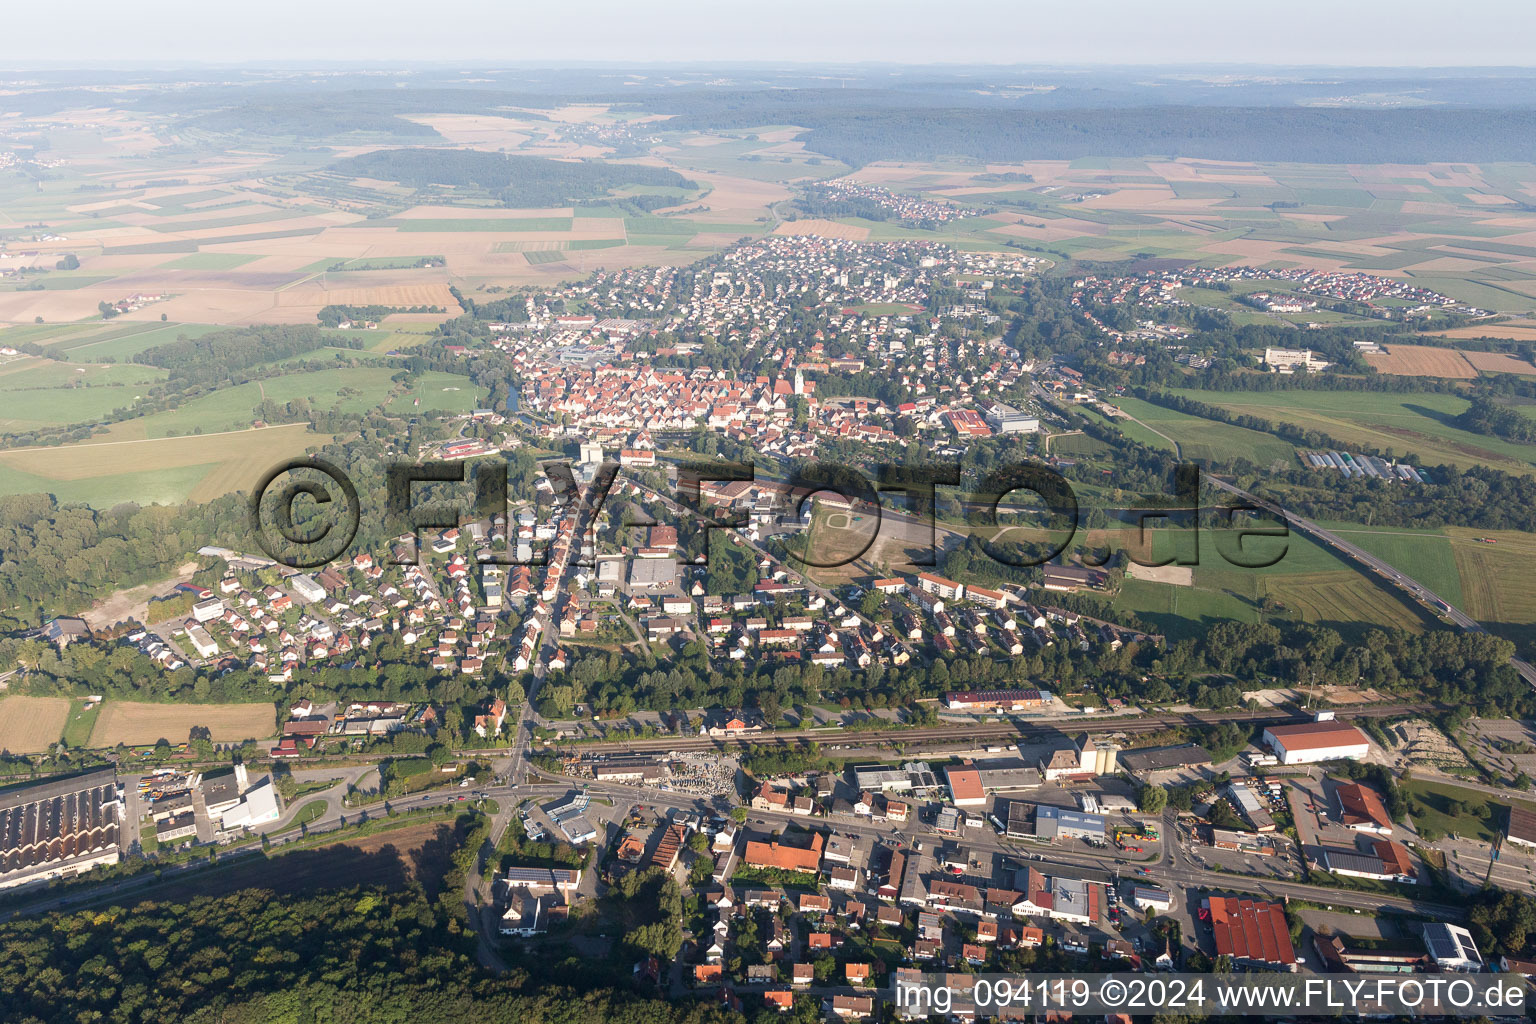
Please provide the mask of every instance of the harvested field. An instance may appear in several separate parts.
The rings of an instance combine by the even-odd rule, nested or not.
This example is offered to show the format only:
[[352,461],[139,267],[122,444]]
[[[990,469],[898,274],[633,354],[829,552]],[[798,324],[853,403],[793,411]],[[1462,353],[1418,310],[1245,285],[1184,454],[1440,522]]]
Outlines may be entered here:
[[430,283],[330,289],[325,292],[325,300],[331,304],[359,306],[372,305],[407,307],[422,305],[427,306],[438,306],[450,309],[458,306],[446,283]]
[[820,219],[803,219],[779,224],[772,233],[776,235],[791,236],[814,235],[828,238],[861,241],[866,240],[870,234],[868,228],[843,224],[835,221]]
[[[1479,371],[1485,373],[1508,373],[1524,375],[1536,375],[1536,365],[1512,355],[1501,353],[1477,352],[1464,352],[1463,356],[1469,364]],[[1536,342],[1536,333],[1532,333],[1532,340]]]
[[0,751],[15,754],[42,753],[59,741],[68,719],[71,703],[67,698],[38,697],[15,695],[0,699]]
[[1536,341],[1536,323],[1525,321],[1510,321],[1494,324],[1469,326],[1456,328],[1439,333],[1438,337],[1453,338],[1501,338],[1519,341]]
[[163,738],[174,744],[186,741],[193,726],[203,726],[209,728],[213,742],[241,742],[248,739],[266,739],[276,734],[276,715],[273,705],[265,703],[239,704],[167,704],[131,702],[111,700],[104,703],[89,743],[94,748],[113,747],[120,743],[132,746],[150,746]]
[[1396,346],[1388,348],[1386,354],[1368,354],[1364,358],[1381,373],[1414,376],[1428,376],[1455,379],[1471,379],[1478,375],[1462,353],[1452,349],[1423,346]]

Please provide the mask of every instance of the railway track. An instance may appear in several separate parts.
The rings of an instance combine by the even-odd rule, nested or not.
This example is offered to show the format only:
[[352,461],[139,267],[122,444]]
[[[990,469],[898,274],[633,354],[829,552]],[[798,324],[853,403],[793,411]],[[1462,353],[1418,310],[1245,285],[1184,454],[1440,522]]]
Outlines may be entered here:
[[[752,746],[800,747],[813,742],[859,747],[900,743],[904,746],[961,742],[974,746],[974,740],[1035,737],[1090,729],[1096,732],[1117,732],[1132,735],[1154,733],[1176,727],[1203,727],[1228,723],[1285,724],[1310,720],[1304,712],[1273,710],[1223,712],[1173,712],[1128,719],[1086,717],[1056,722],[1013,722],[969,724],[861,733],[839,730],[810,733],[779,734],[773,733],[726,737],[669,737],[577,743],[558,748],[567,753],[626,753],[683,752],[736,749]],[[1343,712],[1346,718],[1380,718],[1438,710],[1438,706],[1430,703],[1406,703],[1365,707]]]

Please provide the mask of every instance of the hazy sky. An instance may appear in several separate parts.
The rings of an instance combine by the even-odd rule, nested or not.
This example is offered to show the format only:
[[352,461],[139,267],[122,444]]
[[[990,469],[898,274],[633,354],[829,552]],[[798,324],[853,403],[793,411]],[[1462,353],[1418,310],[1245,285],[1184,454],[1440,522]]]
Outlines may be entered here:
[[438,5],[413,0],[52,0],[40,3],[8,3],[0,13],[0,62],[81,65],[281,62],[472,61],[503,64],[564,62],[823,62],[1129,64],[1531,65],[1536,62],[1536,3],[1526,0],[1072,0],[727,0],[453,0]]

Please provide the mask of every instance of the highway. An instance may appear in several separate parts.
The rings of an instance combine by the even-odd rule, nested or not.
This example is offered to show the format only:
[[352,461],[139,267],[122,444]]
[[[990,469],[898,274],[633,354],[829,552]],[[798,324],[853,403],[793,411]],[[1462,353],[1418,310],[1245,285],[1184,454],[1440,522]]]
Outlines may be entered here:
[[[1471,632],[1486,632],[1482,624],[1428,588],[1385,561],[1307,519],[1290,512],[1272,501],[1262,498],[1217,477],[1205,476],[1206,481],[1218,489],[1242,498],[1279,517],[1289,526],[1371,570],[1385,582],[1401,590],[1417,602],[1427,604],[1438,614],[1443,615],[1461,629]],[[1511,665],[1528,684],[1536,689],[1536,668],[1524,660],[1512,658]]]

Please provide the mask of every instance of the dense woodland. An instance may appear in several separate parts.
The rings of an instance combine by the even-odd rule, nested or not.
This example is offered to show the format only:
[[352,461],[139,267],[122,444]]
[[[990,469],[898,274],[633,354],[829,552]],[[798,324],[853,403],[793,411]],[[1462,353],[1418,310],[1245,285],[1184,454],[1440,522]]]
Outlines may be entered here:
[[415,885],[400,894],[352,887],[293,899],[255,888],[224,896],[19,919],[0,926],[0,992],[4,992],[3,1017],[16,1024],[77,1024],[81,1022],[240,1024],[262,1021],[411,1022],[517,1021],[529,1024],[584,1024],[596,1020],[628,1024],[723,1024],[743,1018],[718,1011],[705,1001],[672,1003],[590,983],[571,987],[519,968],[504,976],[492,976],[475,963],[473,934]]

